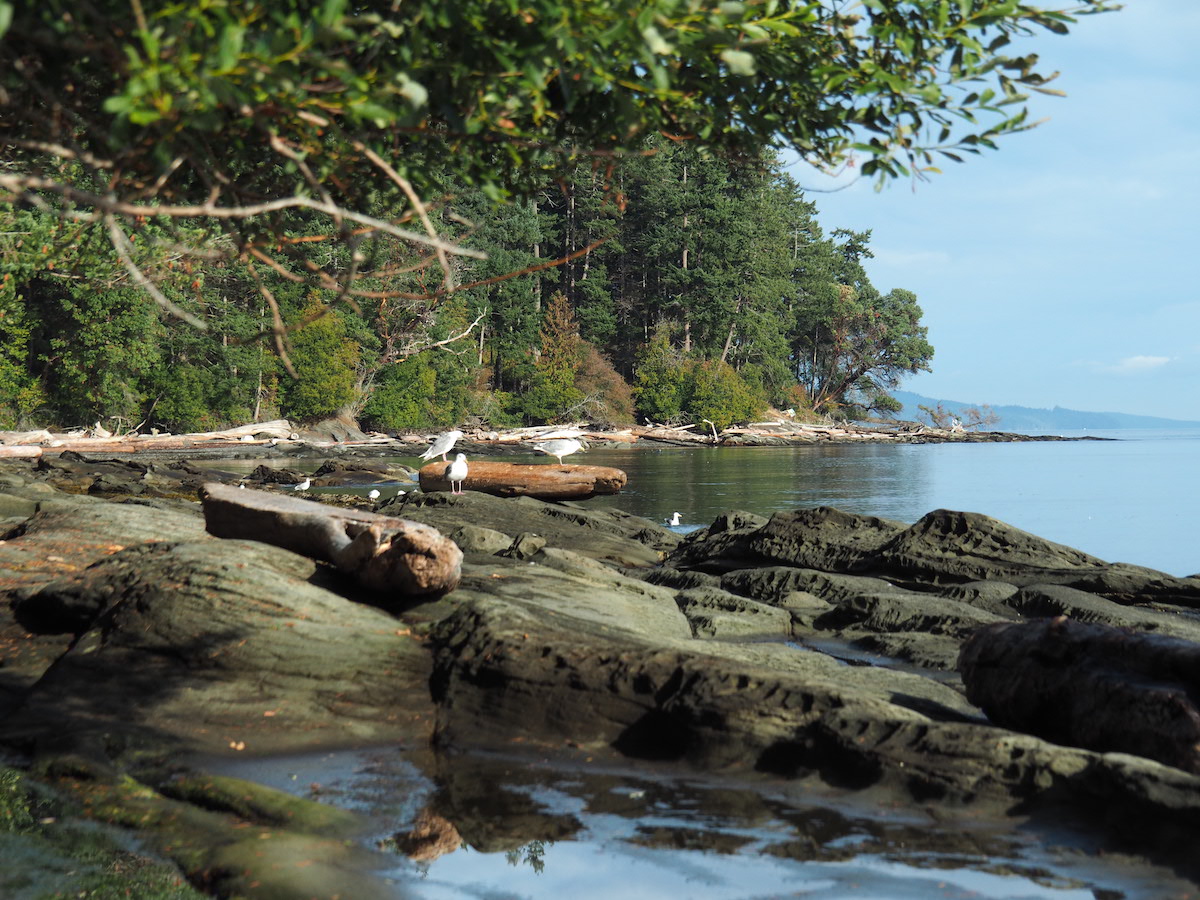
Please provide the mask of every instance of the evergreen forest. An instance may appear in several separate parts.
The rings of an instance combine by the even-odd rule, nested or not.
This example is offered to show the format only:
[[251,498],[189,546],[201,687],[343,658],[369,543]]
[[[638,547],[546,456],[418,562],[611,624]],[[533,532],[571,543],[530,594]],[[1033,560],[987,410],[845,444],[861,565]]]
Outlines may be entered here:
[[302,422],[338,416],[384,431],[478,424],[688,422],[720,428],[777,409],[844,419],[899,409],[893,394],[905,375],[928,368],[933,354],[913,292],[869,283],[870,232],[818,226],[816,207],[782,166],[780,152],[827,172],[854,169],[875,184],[928,178],[1031,127],[1029,96],[1060,93],[1032,46],[1035,35],[1065,35],[1078,17],[1120,8],[1111,0],[1058,0],[1048,7],[1009,0],[688,0],[540,0],[503,4],[485,0],[218,0],[192,4],[161,0],[0,0],[0,429],[102,425],[113,431],[200,431],[282,417]]
[[[355,292],[333,303],[258,251],[249,267],[172,252],[170,240],[154,241],[154,221],[141,222],[142,266],[171,305],[156,304],[114,256],[102,223],[72,223],[32,207],[0,206],[0,428],[69,427],[100,422],[110,429],[200,431],[280,417],[306,422],[342,414],[376,430],[423,430],[471,421],[498,426],[584,420],[617,425],[637,421],[712,423],[719,428],[761,415],[769,405],[841,418],[897,410],[891,394],[906,374],[929,368],[932,353],[915,294],[899,287],[883,292],[869,282],[863,263],[871,257],[869,232],[821,229],[816,208],[775,157],[732,158],[703,153],[691,145],[656,137],[618,164],[601,167],[585,160],[563,177],[517,199],[500,202],[474,187],[451,184],[427,207],[437,232],[478,253],[450,258],[457,289],[428,300],[444,273],[423,255],[362,259],[351,241],[330,241],[323,217],[293,211],[286,234],[316,270],[335,273],[355,265],[364,274]],[[287,340],[274,341],[277,315]]]

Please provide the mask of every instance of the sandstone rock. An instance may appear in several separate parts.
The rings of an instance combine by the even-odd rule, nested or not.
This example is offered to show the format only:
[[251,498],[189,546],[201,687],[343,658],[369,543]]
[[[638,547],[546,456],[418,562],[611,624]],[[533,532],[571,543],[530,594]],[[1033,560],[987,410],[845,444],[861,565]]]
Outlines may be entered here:
[[405,710],[423,710],[427,702],[427,655],[387,611],[347,599],[324,588],[318,562],[259,542],[210,539],[144,544],[111,554],[71,581],[59,580],[22,603],[21,616],[50,616],[41,606],[95,611],[91,624],[29,691],[23,706],[4,723],[9,740],[61,747],[63,741],[120,754],[125,746],[162,747],[178,742],[213,750],[237,740],[261,751],[280,743],[321,746],[385,739],[408,730]]
[[645,568],[659,563],[664,552],[680,543],[679,535],[648,520],[616,510],[567,502],[540,501],[530,497],[500,498],[477,492],[469,492],[461,497],[443,493],[409,494],[380,505],[380,512],[432,525],[447,534],[465,525],[488,528],[506,534],[530,533],[544,537],[548,544],[622,566]]
[[959,664],[969,698],[983,709],[993,722],[1050,740],[1103,752],[1120,751],[1160,761],[1200,775],[1200,711],[1194,698],[1200,695],[1200,643],[1079,622],[1061,617],[1024,623],[999,623],[978,631],[964,644]]
[[792,633],[792,617],[786,610],[751,600],[715,588],[699,587],[680,591],[676,596],[676,602],[688,620],[695,637],[727,640],[773,638],[780,640],[789,638]]
[[486,555],[493,555],[509,548],[513,542],[513,538],[503,532],[470,524],[463,524],[448,533],[447,537],[456,543],[464,553],[480,553]]
[[[737,776],[755,771],[797,778],[796,785],[870,791],[871,802],[970,805],[968,814],[1004,823],[1013,810],[1053,809],[1072,822],[1102,823],[1118,836],[1190,832],[1200,821],[1200,779],[1185,752],[1158,762],[1148,746],[1100,744],[1041,730],[1057,711],[1056,693],[1090,685],[1142,733],[1173,716],[1188,724],[1181,691],[1152,682],[1151,703],[1138,710],[1130,687],[1153,681],[1142,671],[1095,679],[1051,676],[1062,643],[1040,644],[1037,665],[1020,656],[975,665],[995,691],[1038,695],[1037,730],[1018,717],[1003,719],[1008,695],[984,696],[952,670],[961,649],[1034,617],[1057,613],[1131,629],[1124,643],[1097,643],[1095,655],[1151,660],[1155,653],[1126,652],[1129,640],[1175,641],[1195,634],[1197,582],[1096,559],[972,514],[937,511],[913,526],[821,508],[763,517],[732,511],[688,538],[600,505],[484,495],[414,494],[382,503],[382,511],[457,535],[466,549],[459,587],[437,600],[383,603],[308,557],[253,541],[217,539],[205,534],[198,505],[168,494],[170,486],[192,484],[212,470],[161,467],[127,468],[125,478],[147,485],[137,505],[52,491],[51,482],[84,491],[106,469],[72,458],[39,471],[24,462],[3,483],[3,494],[30,501],[16,505],[18,527],[0,542],[0,639],[4,648],[0,731],[10,749],[80,753],[120,769],[152,756],[240,743],[253,751],[433,737],[439,750],[511,750],[519,744],[662,760]],[[471,846],[507,846],[526,826],[507,830],[468,811],[490,788],[447,756],[430,816],[446,818]],[[247,860],[244,846],[221,863],[227,876]],[[513,822],[532,823],[536,817],[512,801]],[[1160,659],[1191,667],[1191,656],[1171,650]],[[334,467],[330,479],[373,474]],[[647,839],[665,844],[680,837],[663,832]],[[430,825],[429,846],[447,834]],[[1174,682],[1191,689],[1190,668]]]
[[905,528],[902,524],[874,517],[860,516],[825,507],[775,514],[761,528],[752,520],[716,531],[710,530],[680,546],[666,561],[677,568],[698,568],[703,571],[720,572],[759,566],[785,565],[831,571],[856,571],[870,554]]

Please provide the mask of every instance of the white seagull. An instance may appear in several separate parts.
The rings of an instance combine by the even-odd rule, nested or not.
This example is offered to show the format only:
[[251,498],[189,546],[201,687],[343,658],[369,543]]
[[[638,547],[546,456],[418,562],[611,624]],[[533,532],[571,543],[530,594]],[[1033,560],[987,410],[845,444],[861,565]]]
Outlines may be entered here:
[[681,522],[680,512],[674,512],[668,524],[672,526],[679,526]]
[[380,496],[380,491],[376,489],[373,489],[368,492],[368,498],[372,500],[377,500]]
[[563,464],[563,457],[587,448],[587,442],[579,437],[569,439],[559,439],[546,441],[533,444],[534,449],[545,454],[557,457],[559,462]]
[[305,480],[292,486],[293,491],[307,491],[311,486],[311,479],[307,478]]
[[[468,467],[466,458],[463,453],[458,453],[452,463],[447,467],[446,476],[451,484],[451,494],[463,494],[462,485],[468,473]],[[458,486],[457,491],[455,487],[456,482]]]
[[443,461],[447,461],[447,455],[459,439],[463,436],[463,432],[459,430],[452,430],[438,436],[424,453],[420,455],[420,459],[431,459],[436,456],[441,455]]

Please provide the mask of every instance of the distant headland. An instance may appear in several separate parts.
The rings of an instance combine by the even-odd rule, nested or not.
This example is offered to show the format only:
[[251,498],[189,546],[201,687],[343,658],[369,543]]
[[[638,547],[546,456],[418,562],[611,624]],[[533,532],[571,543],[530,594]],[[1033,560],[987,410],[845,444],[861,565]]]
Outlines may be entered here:
[[[989,429],[1007,432],[1035,433],[1068,430],[1140,429],[1173,429],[1200,428],[1200,422],[1113,412],[1089,412],[1063,408],[1043,409],[1020,406],[987,404],[988,408],[998,419]],[[968,408],[981,409],[984,404],[932,398],[905,391],[897,391],[892,395],[903,404],[903,409],[895,415],[898,419],[919,421],[923,419],[921,406],[935,408],[939,405],[948,412],[959,415]]]

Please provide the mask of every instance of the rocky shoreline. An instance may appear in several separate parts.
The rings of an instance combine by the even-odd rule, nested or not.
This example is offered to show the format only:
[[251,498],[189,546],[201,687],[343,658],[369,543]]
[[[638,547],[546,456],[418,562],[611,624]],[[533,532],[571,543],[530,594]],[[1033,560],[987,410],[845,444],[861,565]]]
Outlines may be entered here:
[[1131,854],[1200,884],[1200,869],[1185,838],[1200,818],[1200,775],[1113,747],[1073,746],[995,724],[972,699],[958,667],[963,647],[983,629],[1057,619],[1200,645],[1200,578],[1183,578],[1087,556],[980,515],[938,510],[910,524],[819,508],[762,516],[734,510],[686,538],[644,519],[579,503],[417,491],[374,505],[360,495],[370,482],[408,478],[410,470],[365,458],[348,447],[320,478],[349,489],[322,499],[433,526],[462,549],[461,583],[446,596],[418,598],[372,594],[324,563],[256,541],[209,535],[197,497],[205,481],[241,482],[264,491],[287,490],[287,467],[237,476],[175,458],[65,453],[0,461],[0,741],[7,762],[0,821],[23,821],[22,841],[44,840],[86,818],[135,831],[146,858],[162,858],[182,890],[218,897],[396,896],[353,840],[355,817],[244,782],[207,775],[180,762],[195,755],[245,755],[402,742],[421,746],[451,770],[454,753],[513,747],[637,760],[742,778],[886,794],[902,805],[964,812],[1002,827],[1017,814],[1059,816],[1111,850]]
[[[200,434],[112,434],[102,429],[79,429],[63,433],[40,430],[21,432],[0,432],[0,458],[37,458],[75,452],[123,458],[270,458],[347,453],[365,456],[415,456],[428,446],[433,434],[363,432],[353,420],[332,419],[299,429],[285,419]],[[479,427],[466,430],[458,446],[472,454],[493,455],[528,451],[528,443],[565,430],[585,437],[596,446],[714,446],[741,447],[828,443],[985,443],[1106,439],[1093,436],[1026,435],[1009,432],[942,429],[910,422],[865,424],[853,423],[804,423],[783,416],[774,420],[731,427],[708,434],[692,426],[648,425],[624,427],[602,427],[586,423],[495,430]]]

